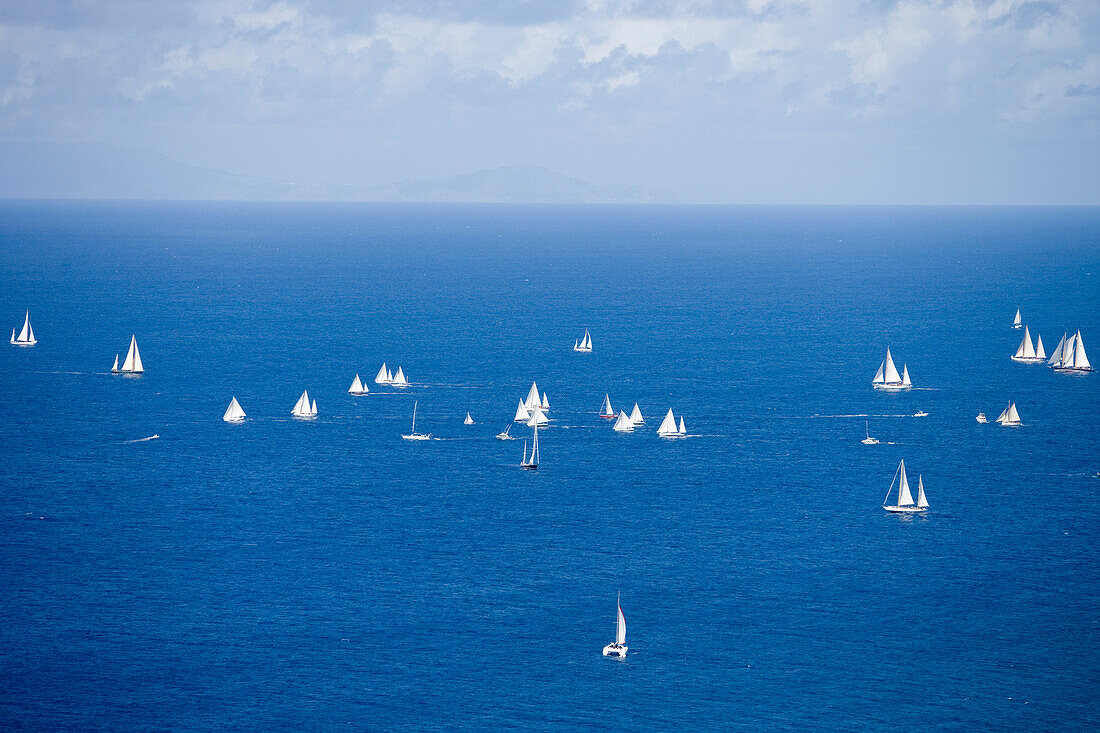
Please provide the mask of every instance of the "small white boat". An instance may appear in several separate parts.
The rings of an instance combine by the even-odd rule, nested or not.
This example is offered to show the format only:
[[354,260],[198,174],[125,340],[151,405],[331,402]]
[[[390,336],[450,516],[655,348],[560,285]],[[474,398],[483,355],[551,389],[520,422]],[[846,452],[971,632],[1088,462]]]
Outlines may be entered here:
[[604,647],[602,651],[603,656],[623,658],[627,655],[628,649],[625,643],[626,633],[626,626],[625,617],[621,608],[621,593],[617,601],[616,634],[615,642]]
[[510,431],[511,425],[509,424],[505,429],[505,430],[495,436],[499,440],[513,440],[512,436],[510,436]]
[[537,406],[531,411],[529,419],[525,422],[529,426],[548,425],[548,418],[542,410],[540,406]]
[[144,370],[140,354],[136,342],[136,336],[133,336],[124,362],[120,369],[117,365],[118,356],[115,357],[115,366],[112,367],[112,373],[125,374],[142,374]]
[[514,418],[514,422],[521,423],[525,423],[531,418],[531,414],[522,401],[519,401],[516,413]]
[[525,440],[524,445],[524,450],[523,459],[521,463],[521,467],[526,470],[537,470],[539,467],[540,456],[539,455],[537,424],[534,426],[533,445],[531,454],[528,458],[527,451],[527,444]]
[[981,424],[987,423],[988,421],[984,412],[980,412],[976,417],[976,421]]
[[[923,512],[927,510],[929,506],[924,491],[922,477],[918,476],[918,497],[916,503],[914,503],[910,490],[906,474],[904,460],[902,460],[884,500],[883,508],[888,511],[902,513]],[[896,504],[888,504],[889,497],[893,492],[894,482],[900,474],[900,478],[897,495],[898,499]]]
[[1023,363],[1040,364],[1046,360],[1046,355],[1043,349],[1040,335],[1038,342],[1038,348],[1033,344],[1030,334],[1029,327],[1025,325],[1023,338],[1017,350],[1011,357],[1012,360]]
[[315,400],[311,402],[306,389],[302,394],[292,410],[292,416],[305,419],[314,418],[318,415]]
[[406,378],[402,367],[399,366],[397,373],[393,375],[390,384],[394,387],[398,387],[403,388],[409,386],[409,383]]
[[1009,406],[997,417],[996,422],[1006,427],[1019,427],[1023,425],[1014,402],[1010,402]]
[[234,395],[226,411],[223,416],[223,420],[227,422],[241,422],[245,419],[246,415]]
[[671,407],[660,425],[657,432],[658,436],[668,438],[680,437],[680,434]]
[[348,391],[349,395],[358,396],[369,394],[368,388],[362,382],[358,374],[357,373]]
[[927,412],[922,410],[918,410],[918,412],[914,413],[913,417],[926,417],[930,414]]
[[592,351],[592,341],[588,330],[587,328],[584,335],[579,341],[575,341],[575,344],[573,350],[577,352],[587,353]]
[[640,425],[644,425],[645,421],[640,411],[638,403],[636,402],[630,415],[630,420],[635,426]]
[[464,422],[465,425],[470,425],[474,424],[474,422],[469,412],[468,411],[465,419]]
[[609,395],[605,394],[605,399],[601,408],[599,416],[606,419],[613,419],[617,417],[617,415],[612,407],[609,399]]
[[376,384],[389,384],[394,380],[388,369],[386,363],[383,363],[374,380]]
[[32,328],[29,322],[29,309],[25,317],[25,321],[21,330],[17,336],[13,327],[10,344],[22,347],[33,347],[37,342]]
[[876,438],[872,438],[869,434],[869,423],[865,421],[865,439],[861,440],[861,443],[867,445],[875,445],[881,442]]
[[410,434],[402,434],[402,438],[406,440],[417,440],[421,441],[430,439],[431,434],[420,434],[415,431],[415,423],[416,413],[418,405],[418,401],[414,401],[414,410],[412,420],[412,426]]
[[1085,351],[1080,330],[1067,340],[1065,333],[1047,364],[1057,372],[1082,374],[1093,371]]
[[1013,322],[1012,327],[1018,329],[1021,327],[1022,323],[1021,313],[1019,309],[1017,309]]
[[620,432],[633,432],[634,428],[634,424],[624,409],[619,414],[613,426],[613,430]]
[[907,365],[903,365],[903,375],[898,373],[890,351],[889,346],[885,358],[873,380],[874,388],[887,391],[898,391],[910,389],[911,385]]

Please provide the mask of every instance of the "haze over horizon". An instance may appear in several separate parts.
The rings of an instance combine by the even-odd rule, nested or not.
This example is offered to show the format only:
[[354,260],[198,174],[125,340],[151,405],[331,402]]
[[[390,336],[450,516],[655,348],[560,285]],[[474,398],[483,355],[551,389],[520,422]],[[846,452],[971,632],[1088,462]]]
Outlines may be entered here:
[[[172,190],[235,196],[244,177],[294,184],[277,190],[249,180],[245,188],[259,198],[346,198],[350,190],[475,198],[507,185],[470,172],[553,170],[539,185],[593,199],[660,200],[707,203],[1100,204],[1100,3],[1090,1],[976,0],[695,1],[479,2],[475,0],[417,0],[364,4],[345,0],[191,0],[165,5],[126,0],[36,2],[0,2],[0,150],[22,151],[0,191],[1,196],[91,196],[72,186],[76,164],[57,151],[141,150],[183,164],[135,173],[139,162],[101,172],[110,195],[162,198]],[[186,166],[229,174],[178,187]],[[393,184],[430,180],[435,194]],[[478,182],[482,193],[441,182]]]

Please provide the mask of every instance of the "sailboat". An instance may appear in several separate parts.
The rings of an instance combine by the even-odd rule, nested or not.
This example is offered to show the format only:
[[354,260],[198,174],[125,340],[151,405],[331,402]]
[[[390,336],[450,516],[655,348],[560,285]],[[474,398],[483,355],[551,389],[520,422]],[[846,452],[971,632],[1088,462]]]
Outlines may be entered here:
[[530,418],[525,422],[529,426],[547,425],[549,421],[547,417],[543,412],[540,406],[536,406],[530,413]]
[[142,374],[144,370],[139,351],[136,342],[136,336],[132,336],[131,343],[124,362],[121,368],[118,368],[117,363],[118,358],[116,353],[115,364],[112,368],[112,373],[131,374]]
[[349,388],[348,393],[354,396],[359,396],[369,394],[369,389],[362,383],[358,374],[356,374],[353,382]]
[[528,394],[523,403],[526,409],[530,411],[537,407],[541,407],[542,401],[537,386],[536,382],[533,382]]
[[876,438],[872,438],[869,434],[869,423],[865,421],[865,431],[866,437],[861,442],[862,444],[871,445],[879,444],[881,442]]
[[245,413],[234,396],[226,411],[223,416],[223,420],[227,422],[242,422],[246,417]]
[[505,427],[505,430],[495,436],[499,440],[511,440],[515,439],[510,436],[510,432],[511,424]]
[[392,382],[393,378],[388,369],[386,363],[383,363],[374,380],[376,384],[389,384]]
[[605,394],[605,398],[599,416],[606,419],[613,419],[617,416],[611,405],[609,398],[609,395]]
[[468,411],[465,419],[464,422],[465,425],[470,425],[474,424],[474,422],[469,412]]
[[514,422],[525,423],[530,419],[531,415],[522,401],[519,401],[516,413],[514,418]]
[[575,341],[575,344],[573,350],[577,352],[587,353],[592,351],[592,341],[588,330],[587,328],[584,335],[579,341]]
[[638,403],[635,403],[632,411],[630,417],[631,422],[635,425],[642,425],[646,423],[640,411]]
[[1046,360],[1046,353],[1040,354],[1038,351],[1042,349],[1041,336],[1039,340],[1039,350],[1036,349],[1032,342],[1028,326],[1025,324],[1023,338],[1017,350],[1011,357],[1012,360],[1024,363],[1040,364]]
[[903,365],[903,375],[899,375],[891,355],[889,346],[885,358],[873,380],[873,388],[890,391],[908,390],[911,386],[907,365]]
[[548,398],[546,392],[543,392],[541,403],[541,408],[544,412],[549,411],[549,407]]
[[603,656],[622,658],[626,656],[628,649],[625,643],[626,633],[626,624],[624,615],[621,606],[621,593],[617,601],[616,636],[615,642],[604,647],[602,651]]
[[1007,427],[1018,427],[1022,425],[1016,406],[1014,402],[1010,402],[1009,406],[997,417],[996,422]]
[[926,511],[929,506],[924,493],[922,477],[918,476],[918,496],[917,501],[914,505],[906,474],[904,460],[902,460],[895,474],[895,481],[900,473],[897,504],[887,504],[890,495],[893,491],[894,482],[892,481],[883,505],[884,509],[891,512],[909,513]]
[[1021,317],[1021,313],[1019,309],[1017,309],[1014,319],[1012,328],[1018,329],[1021,327],[1022,321]]
[[18,336],[16,336],[14,327],[10,341],[12,345],[23,347],[33,347],[37,342],[31,326],[29,322],[29,311],[27,311],[24,324]]
[[634,424],[625,410],[622,410],[619,414],[613,426],[613,430],[620,432],[633,432],[634,428]]
[[292,416],[300,418],[315,418],[317,415],[316,401],[314,399],[311,404],[307,389],[302,394],[292,410]]
[[527,445],[525,440],[524,447],[524,455],[521,467],[526,470],[537,470],[539,467],[539,456],[537,424],[534,426],[533,445],[531,454],[529,458],[526,451]]
[[401,388],[409,386],[409,384],[403,372],[403,368],[399,366],[397,373],[392,376],[390,384],[395,387],[401,387]]
[[1057,372],[1084,373],[1094,371],[1086,355],[1080,330],[1078,330],[1075,335],[1067,340],[1065,335],[1048,364]]
[[684,420],[682,414],[679,420],[678,433],[678,437],[686,437],[686,430]]
[[660,425],[657,432],[660,437],[670,438],[679,437],[680,435],[671,407]]
[[415,423],[416,413],[418,405],[418,401],[414,401],[414,410],[412,420],[411,434],[402,434],[402,438],[406,440],[429,440],[432,434],[420,434],[415,431]]

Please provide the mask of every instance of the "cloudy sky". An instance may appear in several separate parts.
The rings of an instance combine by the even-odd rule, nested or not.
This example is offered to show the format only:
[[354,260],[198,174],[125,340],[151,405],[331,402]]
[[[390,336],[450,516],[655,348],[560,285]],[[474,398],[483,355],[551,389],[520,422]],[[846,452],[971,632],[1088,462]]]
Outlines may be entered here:
[[534,164],[598,183],[657,185],[684,201],[756,203],[1100,203],[1100,1],[962,0],[539,0],[278,0],[0,0],[0,142],[73,142],[149,149],[189,164],[266,177],[331,184],[370,185],[517,164]]

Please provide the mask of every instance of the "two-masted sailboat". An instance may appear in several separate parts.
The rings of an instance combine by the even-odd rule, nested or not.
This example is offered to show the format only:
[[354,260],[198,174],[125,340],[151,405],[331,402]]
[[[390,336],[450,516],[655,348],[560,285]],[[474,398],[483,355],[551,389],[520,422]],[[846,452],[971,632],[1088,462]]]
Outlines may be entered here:
[[13,327],[10,344],[22,347],[33,347],[37,342],[32,328],[29,322],[29,311],[27,311],[22,329],[17,336]]
[[686,437],[686,429],[682,415],[679,421],[679,426],[677,426],[676,420],[673,414],[671,407],[658,428],[657,433],[659,437],[669,438]]
[[308,390],[304,390],[302,394],[292,410],[292,416],[305,419],[314,418],[318,415],[317,407],[315,399],[311,401],[308,395]]
[[1048,362],[1049,366],[1057,372],[1070,373],[1085,373],[1093,371],[1084,348],[1080,330],[1073,336],[1067,339],[1067,333],[1063,336]]
[[118,355],[116,354],[111,371],[116,374],[124,374],[133,375],[142,374],[144,370],[140,354],[136,342],[136,336],[132,335],[132,339],[124,362],[121,369],[118,364]]
[[226,411],[223,416],[223,420],[227,422],[242,422],[246,416],[242,408],[234,396]]
[[362,383],[358,374],[357,373],[348,391],[349,395],[358,396],[369,394],[369,390],[366,385]]
[[1005,427],[1017,427],[1022,426],[1022,423],[1014,401],[1013,401],[1001,413],[995,421]]
[[1041,336],[1037,336],[1037,343],[1033,345],[1028,326],[1025,325],[1023,338],[1018,348],[1011,358],[1012,360],[1024,363],[1040,364],[1044,362],[1047,358],[1042,341]]
[[625,643],[626,633],[626,624],[624,615],[621,606],[621,592],[617,600],[616,631],[616,637],[614,642],[605,646],[602,651],[603,656],[624,658],[629,650]]
[[530,456],[527,455],[527,443],[525,439],[524,444],[524,449],[523,458],[521,464],[521,468],[528,470],[538,470],[540,459],[538,441],[538,424],[534,426],[532,451]]
[[391,384],[393,381],[393,376],[388,369],[386,363],[383,363],[374,380],[376,384]]
[[400,365],[398,371],[393,375],[389,384],[394,387],[404,388],[409,386],[409,382],[408,382],[401,366]]
[[573,350],[577,352],[587,353],[592,351],[592,340],[587,328],[582,339],[576,341]]
[[[884,509],[891,512],[905,513],[926,511],[929,507],[924,490],[922,476],[918,475],[918,496],[915,504],[910,489],[906,474],[904,460],[902,460],[891,484],[883,504]],[[894,483],[900,474],[900,480],[897,493],[897,504],[888,503],[891,494],[894,490]]]
[[892,357],[889,346],[885,358],[878,370],[873,380],[873,388],[889,391],[896,391],[911,389],[911,382],[907,368],[907,365],[903,365],[903,373],[899,375]]
[[414,401],[414,409],[412,419],[412,425],[410,434],[402,434],[402,438],[406,440],[417,440],[421,441],[431,439],[431,433],[425,434],[417,433],[415,429],[415,423],[418,401]]

